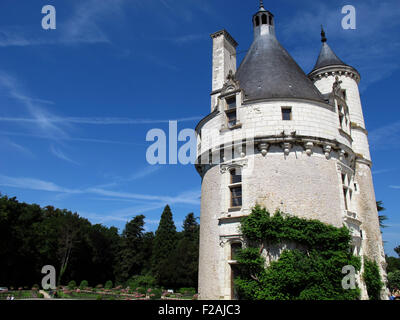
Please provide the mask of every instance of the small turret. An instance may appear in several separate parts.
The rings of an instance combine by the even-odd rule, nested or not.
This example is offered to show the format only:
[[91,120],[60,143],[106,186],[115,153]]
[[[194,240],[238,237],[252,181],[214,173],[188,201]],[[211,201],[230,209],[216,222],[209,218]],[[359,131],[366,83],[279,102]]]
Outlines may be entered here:
[[319,69],[324,67],[336,65],[347,66],[342,60],[338,58],[336,54],[335,54],[327,43],[327,40],[325,32],[322,26],[321,27],[321,37],[322,47],[317,61],[312,71],[313,72]]
[[274,23],[274,15],[269,11],[265,9],[263,5],[263,1],[260,1],[260,7],[257,13],[253,15],[253,20],[254,34],[256,38],[256,36],[268,33],[275,34]]

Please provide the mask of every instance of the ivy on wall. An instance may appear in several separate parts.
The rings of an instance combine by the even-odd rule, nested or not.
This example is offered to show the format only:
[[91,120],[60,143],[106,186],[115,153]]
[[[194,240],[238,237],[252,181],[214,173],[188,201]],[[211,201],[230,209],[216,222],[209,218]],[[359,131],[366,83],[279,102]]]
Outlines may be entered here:
[[[241,231],[249,247],[240,251],[237,256],[238,264],[235,268],[235,284],[237,293],[240,299],[257,300],[351,300],[358,299],[360,295],[359,288],[345,290],[341,287],[343,277],[342,268],[347,265],[353,265],[356,271],[360,271],[361,263],[360,258],[353,255],[350,251],[351,234],[346,227],[338,228],[323,223],[317,220],[309,220],[276,212],[273,216],[263,208],[256,206],[250,215],[241,220]],[[286,242],[293,242],[301,245],[305,250],[284,250],[277,261],[274,261],[265,269],[265,259],[260,255],[264,245],[280,244]]]
[[363,278],[365,282],[370,300],[380,300],[381,289],[382,289],[384,284],[381,280],[381,278],[378,265],[376,261],[371,260],[366,257],[364,257],[364,269]]

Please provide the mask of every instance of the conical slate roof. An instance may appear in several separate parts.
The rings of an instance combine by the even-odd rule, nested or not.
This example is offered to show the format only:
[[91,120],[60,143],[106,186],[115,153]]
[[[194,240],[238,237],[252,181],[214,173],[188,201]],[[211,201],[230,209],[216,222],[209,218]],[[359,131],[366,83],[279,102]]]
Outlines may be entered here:
[[327,43],[327,38],[325,37],[325,33],[323,29],[322,29],[321,33],[321,37],[322,47],[317,61],[312,71],[328,66],[338,65],[347,66],[347,64],[337,57],[337,56],[330,47]]
[[246,99],[251,100],[273,98],[297,98],[324,101],[319,91],[309,79],[304,72],[277,40],[273,32],[261,33],[256,36],[246,56],[237,71],[236,77],[239,81],[240,87],[244,90]]

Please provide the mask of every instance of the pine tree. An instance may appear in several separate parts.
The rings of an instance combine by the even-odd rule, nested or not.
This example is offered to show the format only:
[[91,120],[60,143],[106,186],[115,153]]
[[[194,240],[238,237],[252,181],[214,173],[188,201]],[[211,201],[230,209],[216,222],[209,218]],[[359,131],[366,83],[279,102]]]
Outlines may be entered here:
[[177,233],[170,207],[167,204],[162,214],[158,228],[155,234],[152,258],[152,272],[160,286],[175,288],[176,282],[175,262],[172,253],[175,251],[177,243]]
[[121,245],[119,255],[119,264],[117,269],[118,279],[119,282],[124,282],[133,276],[141,274],[145,262],[144,259],[143,246],[144,216],[140,215],[135,217],[130,221],[126,225],[124,230],[122,234]]
[[178,243],[175,253],[176,266],[176,273],[178,281],[177,284],[180,287],[189,287],[197,289],[198,279],[198,263],[199,241],[199,226],[193,213],[189,213],[186,217],[183,226],[182,236]]

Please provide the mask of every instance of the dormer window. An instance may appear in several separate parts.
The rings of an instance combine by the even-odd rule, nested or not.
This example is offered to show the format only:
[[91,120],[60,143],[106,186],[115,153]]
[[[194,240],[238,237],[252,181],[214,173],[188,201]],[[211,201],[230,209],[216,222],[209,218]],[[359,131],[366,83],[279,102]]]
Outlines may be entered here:
[[228,110],[235,109],[236,109],[236,96],[232,97],[230,97],[226,99],[227,107]]

